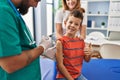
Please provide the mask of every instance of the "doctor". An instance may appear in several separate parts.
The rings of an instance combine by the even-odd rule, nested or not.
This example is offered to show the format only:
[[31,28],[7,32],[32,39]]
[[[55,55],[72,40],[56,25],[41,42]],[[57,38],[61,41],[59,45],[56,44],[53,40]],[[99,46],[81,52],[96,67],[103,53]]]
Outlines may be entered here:
[[51,41],[51,39],[49,38],[43,37],[39,46],[37,47],[35,43],[30,35],[30,33],[27,28],[24,21],[21,16],[21,14],[23,15],[27,13],[30,6],[31,7],[36,7],[38,3],[41,0],[0,0],[0,80],[41,80],[41,76],[39,62],[39,55],[41,55],[46,49],[50,47]]

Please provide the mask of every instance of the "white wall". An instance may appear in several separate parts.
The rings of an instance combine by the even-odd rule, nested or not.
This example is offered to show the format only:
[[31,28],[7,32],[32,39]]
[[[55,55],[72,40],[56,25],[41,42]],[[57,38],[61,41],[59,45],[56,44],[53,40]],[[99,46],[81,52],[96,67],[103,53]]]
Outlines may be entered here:
[[46,0],[42,0],[35,9],[35,27],[36,41],[37,45],[38,45],[41,39],[41,36],[44,35],[46,36],[47,34],[47,25],[46,20],[47,22],[46,13]]
[[22,16],[25,21],[25,22],[29,29],[32,34],[32,37],[34,32],[33,27],[33,8],[30,8],[28,13],[26,15]]

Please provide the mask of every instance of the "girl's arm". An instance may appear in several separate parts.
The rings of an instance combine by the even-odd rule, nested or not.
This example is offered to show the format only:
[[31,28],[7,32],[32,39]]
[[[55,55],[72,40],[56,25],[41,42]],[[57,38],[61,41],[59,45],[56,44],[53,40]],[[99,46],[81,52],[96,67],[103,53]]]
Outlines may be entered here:
[[86,25],[82,25],[82,27],[80,29],[80,37],[81,39],[85,39],[86,37]]
[[63,35],[62,24],[60,23],[56,23],[56,38],[58,39],[62,37]]
[[92,50],[92,44],[91,43],[87,44],[86,42],[84,52],[85,53],[84,60],[87,62],[89,62],[91,58]]
[[85,39],[86,38],[86,34],[87,22],[87,16],[84,12],[83,15],[84,16],[83,19],[82,26],[80,30],[80,36],[81,34],[80,38]]
[[63,9],[60,9],[56,11],[55,18],[55,25],[56,29],[55,27],[56,31],[56,35],[57,39],[61,38],[63,35],[63,31],[62,26],[64,15]]
[[63,63],[63,53],[62,44],[58,39],[56,46],[56,56],[57,66],[60,72],[64,75],[67,80],[74,80],[65,67]]

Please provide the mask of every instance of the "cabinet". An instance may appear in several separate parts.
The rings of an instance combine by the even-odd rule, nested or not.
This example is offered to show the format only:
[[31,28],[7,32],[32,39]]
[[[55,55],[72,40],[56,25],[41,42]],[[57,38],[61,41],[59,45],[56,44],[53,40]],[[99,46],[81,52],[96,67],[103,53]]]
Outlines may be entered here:
[[[115,30],[120,31],[120,7],[119,9],[120,5],[120,0],[82,0],[81,2],[83,9],[84,7],[86,11],[85,15],[88,17],[86,17],[87,21],[87,34],[88,34],[94,31],[98,31],[103,33],[107,38],[108,34],[108,31],[114,30],[115,32]],[[117,29],[114,28],[115,25]]]
[[108,31],[119,31],[120,33],[120,0],[111,0],[110,6],[111,4],[109,11],[109,16],[108,27]]

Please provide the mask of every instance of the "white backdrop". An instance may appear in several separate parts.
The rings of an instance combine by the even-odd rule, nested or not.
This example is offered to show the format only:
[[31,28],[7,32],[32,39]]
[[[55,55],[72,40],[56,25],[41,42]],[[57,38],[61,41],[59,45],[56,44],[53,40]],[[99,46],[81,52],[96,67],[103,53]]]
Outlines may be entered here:
[[32,32],[32,37],[34,32],[33,27],[33,8],[30,8],[28,13],[27,14],[23,16],[24,21],[25,19],[26,24],[30,30],[31,34]]

